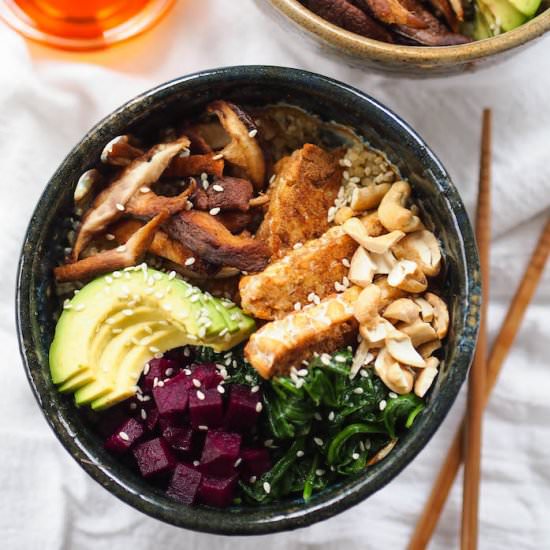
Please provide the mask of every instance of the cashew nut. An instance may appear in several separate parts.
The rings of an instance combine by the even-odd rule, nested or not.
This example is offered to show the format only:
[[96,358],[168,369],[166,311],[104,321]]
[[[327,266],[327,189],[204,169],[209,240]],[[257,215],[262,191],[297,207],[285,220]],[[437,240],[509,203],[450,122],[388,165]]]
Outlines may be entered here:
[[337,212],[334,217],[334,221],[337,225],[341,225],[345,223],[348,219],[352,218],[355,214],[354,210],[347,206],[342,206]]
[[408,260],[400,260],[392,269],[388,276],[388,283],[392,286],[394,286],[411,293],[417,293],[424,292],[428,285],[426,277],[415,262]]
[[379,316],[374,323],[370,326],[363,324],[359,326],[359,332],[363,340],[367,342],[370,348],[379,348],[385,346],[385,341],[389,334],[390,334],[396,330],[394,326],[388,321]]
[[348,276],[349,280],[358,286],[365,287],[372,283],[373,278],[377,270],[377,265],[372,260],[369,254],[360,246],[355,252],[351,260]]
[[439,273],[441,265],[441,253],[438,242],[434,234],[427,230],[420,230],[409,234],[394,245],[393,252],[398,259],[404,259],[416,262],[425,275],[430,276],[435,276]]
[[375,361],[375,371],[382,380],[386,386],[396,393],[403,395],[412,391],[414,379],[413,375],[409,370],[404,368],[392,358],[386,348],[382,348],[379,353]]
[[431,325],[417,318],[417,320],[412,323],[405,325],[399,325],[399,330],[410,337],[413,345],[415,348],[433,340],[437,340],[437,333]]
[[422,357],[415,349],[411,341],[410,337],[402,332],[395,330],[386,337],[386,348],[390,355],[397,361],[402,364],[420,368],[426,367],[426,361]]
[[428,358],[436,351],[442,347],[441,340],[435,339],[418,346],[417,350],[424,358]]
[[403,298],[395,301],[386,307],[382,315],[386,318],[394,320],[402,321],[406,323],[414,323],[419,318],[420,312],[420,307],[412,300],[408,298]]
[[414,393],[419,397],[423,398],[432,384],[438,373],[439,360],[434,357],[430,357],[426,362],[426,367],[420,371],[415,381],[414,386]]
[[369,235],[374,237],[379,236],[386,232],[385,228],[380,221],[377,211],[373,211],[373,212],[361,217],[361,221],[364,225]]
[[433,326],[439,339],[443,339],[447,335],[449,324],[449,315],[447,307],[444,301],[438,296],[428,291],[424,296],[426,300],[430,303],[434,310],[434,315]]
[[380,184],[371,184],[364,187],[358,187],[353,191],[350,203],[351,208],[356,211],[362,211],[375,208],[379,205],[382,199],[392,186],[388,183],[382,183]]
[[362,290],[357,299],[354,305],[354,316],[361,325],[365,325],[369,327],[373,327],[379,317],[381,290],[375,285],[371,284]]
[[415,297],[414,301],[420,308],[420,314],[423,321],[430,322],[433,320],[434,310],[432,306],[424,298],[420,297]]
[[342,226],[345,232],[351,237],[360,245],[370,252],[380,254],[384,254],[404,237],[405,237],[405,233],[401,231],[393,231],[389,233],[375,237],[370,236],[364,224],[357,218],[350,218]]
[[411,187],[407,182],[401,181],[395,182],[383,198],[378,208],[378,214],[381,222],[388,231],[399,230],[403,231],[407,233],[417,231],[424,227],[419,217],[415,215],[408,209],[405,206],[411,194]]

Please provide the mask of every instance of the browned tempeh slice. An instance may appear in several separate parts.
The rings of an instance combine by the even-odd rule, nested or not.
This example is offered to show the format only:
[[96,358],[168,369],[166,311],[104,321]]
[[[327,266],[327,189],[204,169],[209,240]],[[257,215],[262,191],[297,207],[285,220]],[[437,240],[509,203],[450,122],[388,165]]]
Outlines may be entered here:
[[93,236],[105,230],[107,225],[121,217],[130,198],[143,186],[148,187],[157,181],[173,157],[183,149],[189,146],[189,141],[185,136],[173,142],[159,144],[153,147],[143,155],[133,160],[110,185],[97,196],[92,205],[83,218],[71,256],[72,261],[78,260],[81,252],[90,241]]
[[257,318],[270,320],[280,318],[297,307],[308,305],[311,293],[322,299],[335,292],[335,284],[340,285],[349,270],[349,262],[345,266],[341,261],[350,260],[358,246],[356,242],[344,232],[340,225],[330,229],[320,238],[309,241],[302,247],[291,251],[281,259],[270,264],[260,273],[242,278],[239,286],[243,310]]
[[186,156],[178,156],[174,158],[166,170],[164,175],[168,177],[180,177],[199,176],[204,173],[221,178],[224,170],[224,160],[215,153],[202,154]]
[[262,377],[267,379],[279,374],[287,374],[292,366],[300,367],[302,361],[310,359],[314,353],[332,353],[350,343],[354,339],[357,332],[357,324],[353,315],[353,305],[361,291],[360,287],[352,287],[341,294],[329,296],[318,304],[310,306],[298,312],[290,313],[283,318],[268,323],[252,334],[245,348],[245,357]]
[[253,195],[253,187],[250,181],[244,179],[227,176],[216,180],[205,189],[197,188],[192,200],[198,210],[210,210],[214,208],[219,208],[222,210],[238,210],[244,212],[248,211],[250,207],[250,201]]

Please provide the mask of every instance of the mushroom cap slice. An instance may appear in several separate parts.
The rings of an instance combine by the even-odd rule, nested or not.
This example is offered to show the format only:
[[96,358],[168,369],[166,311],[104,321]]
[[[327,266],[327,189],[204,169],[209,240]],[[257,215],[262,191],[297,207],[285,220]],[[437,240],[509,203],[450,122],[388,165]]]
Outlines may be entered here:
[[396,330],[388,335],[386,338],[386,347],[390,355],[397,361],[402,364],[420,368],[424,368],[426,366],[426,362],[422,356],[417,352],[412,343],[410,337],[403,333]]
[[433,340],[437,340],[437,333],[431,325],[417,318],[417,320],[411,323],[405,325],[401,325],[398,327],[400,331],[409,336],[415,348]]
[[426,276],[435,276],[439,273],[441,266],[441,252],[438,241],[432,232],[424,229],[407,234],[404,238],[399,240],[393,247],[393,252],[398,259],[409,260],[414,261]]
[[352,257],[348,274],[349,280],[358,286],[365,287],[372,283],[374,276],[377,272],[377,264],[373,262],[369,254],[361,247],[359,246]]
[[81,203],[89,196],[91,191],[93,187],[99,184],[102,178],[101,173],[96,169],[90,169],[83,173],[79,179],[76,186],[74,193],[74,199],[75,203]]
[[420,312],[420,307],[412,300],[408,298],[401,298],[388,305],[382,314],[384,318],[400,321],[407,323],[413,323],[419,318]]
[[395,361],[386,348],[382,348],[379,352],[375,361],[375,373],[379,376],[386,386],[396,393],[402,395],[410,392],[413,388],[414,378],[413,374],[408,370],[403,368],[399,363]]
[[378,451],[375,455],[371,457],[367,463],[367,466],[371,466],[377,463],[386,458],[396,445],[399,439],[393,439],[386,445]]
[[399,181],[394,183],[390,189],[383,198],[378,208],[378,214],[381,222],[388,231],[399,230],[407,233],[417,231],[424,227],[419,217],[415,215],[408,209],[405,206],[411,194],[411,187],[406,181]]
[[442,340],[447,335],[449,324],[449,314],[447,306],[441,298],[435,294],[429,292],[424,295],[425,299],[426,299],[434,309],[434,315],[433,326],[439,339]]
[[264,187],[266,169],[264,155],[255,138],[257,129],[251,118],[237,106],[229,102],[219,100],[213,102],[208,106],[207,111],[217,116],[224,129],[231,138],[231,142],[217,153],[223,154],[224,159],[244,172],[250,179],[258,191]]

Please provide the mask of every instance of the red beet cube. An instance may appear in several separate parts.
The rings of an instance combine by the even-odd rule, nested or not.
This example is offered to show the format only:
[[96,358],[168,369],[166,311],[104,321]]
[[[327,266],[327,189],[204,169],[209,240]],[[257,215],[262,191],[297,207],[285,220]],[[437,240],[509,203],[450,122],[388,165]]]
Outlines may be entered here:
[[221,478],[209,477],[203,476],[199,488],[199,499],[202,503],[210,506],[222,508],[230,506],[233,500],[236,483],[238,476],[235,474],[228,477]]
[[248,386],[235,384],[230,386],[229,396],[226,414],[225,415],[224,424],[227,429],[242,432],[246,432],[255,426],[261,410],[261,397],[260,392],[252,392]]
[[196,428],[203,426],[210,428],[221,426],[223,418],[223,403],[221,395],[216,389],[194,389],[189,391],[189,414],[192,426]]
[[187,426],[188,427],[167,425],[162,432],[162,435],[170,445],[174,449],[185,452],[191,451],[193,446],[193,431],[191,427]]
[[162,386],[157,386],[152,390],[154,399],[160,415],[173,414],[178,414],[182,413],[186,410],[188,402],[188,394],[186,384],[186,375],[182,372],[174,377],[164,382]]
[[162,437],[159,437],[140,444],[134,448],[133,453],[139,470],[142,476],[147,478],[167,473],[174,469],[176,462],[169,445]]
[[214,363],[207,363],[203,364],[195,364],[190,366],[191,373],[190,377],[191,381],[196,379],[200,384],[200,389],[209,389],[217,387],[223,379],[216,367]]
[[143,426],[138,421],[133,418],[129,418],[119,426],[111,436],[105,441],[104,446],[107,450],[114,453],[121,454],[128,450],[143,436],[144,432]]
[[258,477],[270,470],[272,465],[268,450],[265,448],[242,448],[240,454],[241,462],[240,466],[242,477],[247,480],[252,476]]
[[195,502],[199,488],[202,476],[202,474],[196,470],[184,464],[178,464],[175,468],[167,490],[167,495],[183,504],[191,505]]
[[226,476],[234,473],[235,463],[239,456],[241,441],[241,437],[239,434],[215,430],[212,430],[207,433],[200,462],[201,471],[216,476]]
[[159,380],[163,380],[179,371],[179,365],[177,361],[163,357],[159,359],[151,359],[144,369],[144,373],[140,385],[144,391],[151,391],[153,388],[155,379]]

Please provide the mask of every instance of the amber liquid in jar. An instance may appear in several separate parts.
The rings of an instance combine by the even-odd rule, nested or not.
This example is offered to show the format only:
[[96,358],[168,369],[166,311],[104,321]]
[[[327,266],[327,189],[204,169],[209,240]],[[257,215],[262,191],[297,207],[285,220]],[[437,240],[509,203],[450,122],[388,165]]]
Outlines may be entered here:
[[7,23],[26,36],[58,47],[72,49],[85,49],[105,46],[123,40],[144,31],[160,18],[173,4],[175,0],[0,0],[0,15]]

